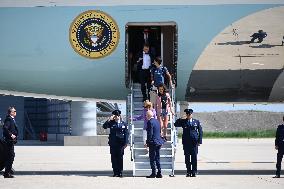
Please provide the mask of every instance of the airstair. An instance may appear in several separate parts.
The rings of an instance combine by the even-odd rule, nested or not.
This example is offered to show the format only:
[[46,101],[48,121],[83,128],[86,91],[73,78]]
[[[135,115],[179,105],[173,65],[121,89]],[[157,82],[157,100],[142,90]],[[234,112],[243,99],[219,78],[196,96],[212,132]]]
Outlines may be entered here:
[[[151,170],[148,151],[145,148],[143,142],[143,129],[144,123],[143,119],[138,121],[132,121],[134,117],[141,115],[143,111],[143,103],[142,101],[143,97],[140,88],[140,84],[134,83],[131,88],[131,92],[128,96],[127,103],[128,114],[130,122],[130,141],[131,159],[133,163],[133,176],[147,176],[151,174]],[[162,171],[162,175],[167,175],[174,176],[174,168],[175,156],[177,137],[176,130],[173,125],[174,125],[174,118],[170,114],[168,127],[167,132],[167,141],[162,147],[160,153],[160,159]],[[170,93],[171,95],[173,108],[175,101],[174,89]]]

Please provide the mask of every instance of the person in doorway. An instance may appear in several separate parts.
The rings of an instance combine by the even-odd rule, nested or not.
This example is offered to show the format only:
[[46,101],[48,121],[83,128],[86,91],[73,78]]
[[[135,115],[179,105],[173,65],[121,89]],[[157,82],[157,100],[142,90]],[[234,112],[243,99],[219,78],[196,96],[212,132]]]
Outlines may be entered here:
[[182,118],[177,119],[174,125],[177,127],[182,127],[183,129],[182,141],[185,159],[186,169],[187,167],[187,172],[186,177],[196,177],[197,169],[197,160],[198,146],[203,143],[202,142],[202,134],[203,134],[201,125],[198,119],[193,119],[193,116],[192,118],[193,110],[191,109],[185,109],[184,111],[186,114],[186,119],[182,119]]
[[18,130],[17,125],[15,119],[16,115],[16,111],[15,107],[9,107],[8,110],[6,118],[4,122],[3,129],[3,134],[4,140],[6,144],[6,154],[7,156],[5,162],[5,167],[4,178],[14,178],[13,174],[12,167],[14,161],[15,155],[14,146],[17,142]]
[[139,116],[134,118],[133,121],[142,120],[142,119],[144,120],[143,135],[143,141],[145,145],[146,141],[147,133],[146,131],[148,119],[147,118],[147,111],[151,111],[153,112],[153,116],[156,120],[157,118],[156,111],[153,107],[152,103],[148,100],[147,99],[144,103],[144,108],[142,114]]
[[174,116],[174,112],[172,106],[171,98],[168,92],[167,91],[165,84],[163,84],[161,83],[158,87],[158,93],[156,97],[156,101],[155,105],[157,113],[157,116],[161,126],[162,133],[161,133],[165,140],[167,140],[167,135],[168,117],[170,113]]
[[161,84],[165,84],[165,78],[166,76],[168,80],[171,87],[174,88],[174,85],[173,85],[171,76],[167,68],[166,67],[161,65],[162,61],[161,57],[156,57],[154,60],[154,65],[152,69],[151,70],[151,84],[157,87]]
[[114,114],[103,124],[103,128],[105,129],[110,128],[109,141],[108,143],[110,147],[111,160],[113,171],[113,177],[122,177],[123,165],[123,160],[124,150],[127,146],[128,142],[128,129],[127,125],[121,118],[121,111],[119,110],[115,110],[111,113]]
[[[276,170],[276,174],[274,178],[280,178],[281,168],[281,163],[283,158],[284,152],[284,123],[280,125],[279,125],[276,132],[275,147],[276,150],[278,150],[277,157]],[[283,117],[283,123],[284,121],[284,115]]]
[[[149,147],[149,152],[150,164],[152,171],[151,175],[147,176],[147,178],[162,178],[161,168],[160,161],[160,151],[161,147],[164,143],[164,141],[161,137],[160,132],[161,128],[159,123],[158,120],[153,117],[153,112],[149,110],[146,114],[148,119],[147,126],[146,131],[147,129],[147,137],[146,144],[143,146],[148,147]],[[156,174],[156,169],[157,167],[157,172]]]
[[[153,56],[149,53],[149,44],[145,43],[143,47],[143,52],[139,53],[137,62],[137,66],[139,77],[140,82],[141,86],[141,90],[143,97],[143,101],[144,101],[150,98],[149,95],[149,93],[151,85],[151,76],[150,71],[152,64],[153,60]],[[146,85],[147,87],[147,92],[146,89]]]

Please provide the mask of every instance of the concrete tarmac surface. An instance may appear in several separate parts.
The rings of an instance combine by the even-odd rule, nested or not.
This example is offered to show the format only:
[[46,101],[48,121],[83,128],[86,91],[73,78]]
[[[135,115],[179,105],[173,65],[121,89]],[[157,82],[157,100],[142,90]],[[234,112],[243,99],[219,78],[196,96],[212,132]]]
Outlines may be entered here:
[[274,138],[269,139],[204,139],[202,144],[199,149],[198,164],[199,173],[196,178],[185,177],[185,168],[183,152],[181,142],[178,144],[177,149],[175,165],[175,177],[170,177],[166,175],[161,179],[148,179],[144,177],[132,177],[132,163],[130,160],[130,154],[129,147],[125,150],[124,163],[124,178],[113,178],[110,160],[109,147],[105,146],[60,146],[56,145],[52,146],[27,146],[23,145],[15,147],[16,156],[13,168],[17,171],[14,179],[4,179],[2,175],[0,178],[0,189],[14,189],[22,188],[26,189],[41,188],[45,189],[62,188],[81,188],[81,189],[98,187],[99,188],[133,188],[137,189],[154,188],[173,188],[180,187],[180,189],[187,187],[192,189],[199,188],[207,188],[211,189],[226,188],[238,189],[245,188],[269,189],[284,188],[284,175],[283,170],[281,179],[274,179],[276,158],[277,151],[274,148]]

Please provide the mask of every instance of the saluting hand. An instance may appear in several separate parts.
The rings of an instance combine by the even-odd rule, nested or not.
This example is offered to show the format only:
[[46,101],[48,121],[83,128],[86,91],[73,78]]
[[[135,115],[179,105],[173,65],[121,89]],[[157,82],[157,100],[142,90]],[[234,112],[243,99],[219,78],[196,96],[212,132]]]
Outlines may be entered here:
[[109,120],[114,120],[114,115],[113,115],[111,116],[110,116]]
[[16,137],[13,133],[11,136],[12,139],[15,139]]

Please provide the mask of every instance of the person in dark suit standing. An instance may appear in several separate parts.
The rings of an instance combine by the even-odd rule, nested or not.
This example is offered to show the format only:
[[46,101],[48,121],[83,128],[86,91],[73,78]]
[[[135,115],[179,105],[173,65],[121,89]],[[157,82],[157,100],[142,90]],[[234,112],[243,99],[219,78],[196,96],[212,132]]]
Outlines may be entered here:
[[14,160],[15,155],[14,148],[14,144],[15,144],[17,140],[18,132],[17,125],[15,120],[16,114],[16,109],[13,107],[9,107],[8,110],[6,118],[4,122],[3,128],[3,132],[4,140],[6,144],[6,150],[7,157],[5,163],[5,167],[4,178],[14,178],[14,176],[12,174],[12,167]]
[[[274,178],[280,178],[281,168],[281,164],[284,153],[284,122],[283,124],[278,126],[276,133],[275,145],[275,149],[278,150],[277,156],[276,171],[276,176],[275,174]],[[283,123],[284,121],[284,115],[283,117]]]
[[128,142],[128,129],[127,125],[121,118],[121,111],[119,110],[115,110],[111,113],[114,114],[103,124],[103,128],[105,129],[109,128],[110,129],[109,140],[108,145],[109,143],[110,149],[111,159],[113,171],[113,177],[122,177],[123,165],[123,160],[124,150],[127,146]]
[[187,172],[186,176],[189,177],[196,177],[197,169],[197,160],[198,146],[203,143],[202,142],[202,128],[200,123],[199,120],[195,119],[192,118],[193,110],[191,109],[185,109],[184,111],[186,114],[186,119],[180,119],[182,118],[177,119],[174,125],[177,127],[182,127],[183,129],[182,141],[185,158],[185,162],[187,170]]
[[[143,101],[150,99],[149,92],[150,92],[151,84],[151,75],[150,70],[152,66],[153,58],[153,57],[150,52],[149,54],[149,48],[150,50],[149,44],[145,43],[143,47],[143,52],[142,52],[138,54],[137,67],[139,75],[139,78],[141,86],[141,91],[143,95]],[[144,85],[147,85],[147,92],[146,90],[146,86]]]
[[[147,125],[146,132],[147,130],[147,137],[146,144],[144,144],[145,148],[149,147],[149,152],[150,164],[152,171],[151,175],[147,176],[147,178],[162,178],[160,160],[160,151],[161,147],[164,143],[164,141],[161,136],[161,128],[159,123],[158,120],[153,117],[153,112],[151,111],[147,111],[146,115],[148,120]],[[156,172],[156,167],[158,171]]]

